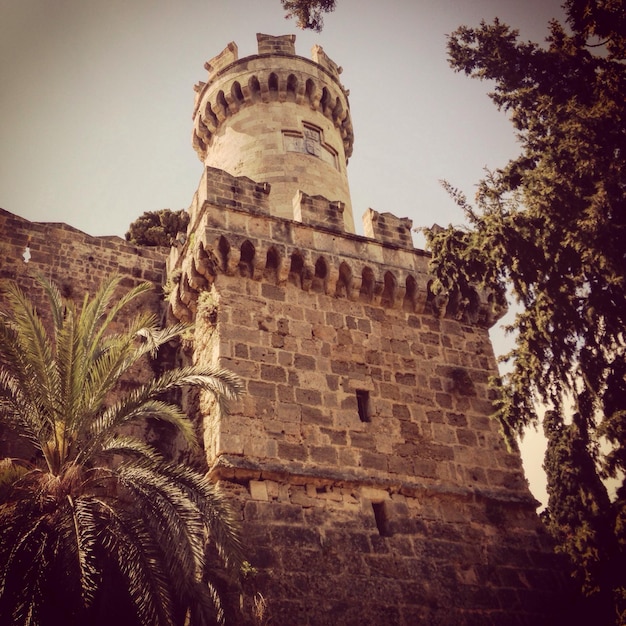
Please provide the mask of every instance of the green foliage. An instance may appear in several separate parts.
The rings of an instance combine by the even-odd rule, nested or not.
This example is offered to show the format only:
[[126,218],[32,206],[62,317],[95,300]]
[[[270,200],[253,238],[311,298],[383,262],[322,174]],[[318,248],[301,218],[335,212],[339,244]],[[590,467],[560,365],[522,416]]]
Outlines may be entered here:
[[295,18],[298,27],[302,29],[309,29],[317,32],[321,32],[323,28],[323,13],[328,13],[334,11],[336,4],[336,0],[281,0],[282,6],[287,13],[286,18]]
[[32,446],[30,458],[0,460],[0,624],[68,625],[91,624],[175,625],[212,623],[222,615],[219,595],[208,573],[207,537],[227,567],[238,568],[244,564],[237,523],[225,500],[203,474],[166,459],[128,430],[148,418],[168,422],[193,446],[197,446],[193,426],[179,407],[164,400],[168,391],[184,386],[195,386],[216,396],[218,410],[227,411],[227,401],[240,395],[241,383],[232,373],[207,367],[190,367],[171,370],[123,395],[118,383],[140,361],[186,330],[184,324],[160,330],[152,316],[139,311],[121,332],[118,314],[152,286],[144,283],[119,297],[117,278],[107,279],[93,298],[86,296],[80,306],[62,296],[54,285],[40,279],[50,305],[50,319],[44,320],[17,284],[7,283],[3,289],[8,311],[0,315],[0,420]]
[[[600,478],[621,476],[626,468],[626,349],[624,331],[626,324],[626,73],[626,8],[623,0],[568,0],[565,5],[569,29],[553,21],[546,45],[518,41],[518,33],[497,20],[474,28],[462,27],[448,37],[449,64],[456,70],[493,83],[492,101],[510,116],[521,146],[521,155],[480,182],[474,207],[447,183],[447,188],[464,211],[469,226],[426,233],[434,256],[432,265],[440,290],[450,290],[474,282],[492,291],[500,300],[509,288],[522,308],[511,327],[517,342],[508,357],[513,368],[498,384],[497,414],[510,440],[538,421],[537,405],[547,406],[551,411],[546,464],[549,494],[548,525],[572,563],[572,569],[587,594],[617,598],[624,593],[623,581],[611,574],[624,555],[623,510],[623,488],[615,503],[610,503]],[[599,447],[604,437],[609,449]]]
[[575,566],[572,572],[586,595],[595,597],[595,613],[601,611],[605,613],[605,619],[599,622],[609,623],[612,611],[610,592],[623,575],[619,571],[619,543],[612,527],[611,504],[606,490],[596,470],[595,450],[589,439],[584,420],[576,413],[569,424],[564,423],[562,417],[553,411],[547,411],[544,417],[544,431],[549,442],[543,467],[550,478],[548,506],[543,516],[548,529],[557,541],[557,549],[567,555]]
[[125,236],[126,240],[136,245],[149,246],[163,246],[172,246],[178,233],[186,233],[188,222],[189,224],[189,215],[185,210],[181,210],[174,212],[168,209],[164,209],[157,211],[150,211],[146,212],[129,225],[129,230]]

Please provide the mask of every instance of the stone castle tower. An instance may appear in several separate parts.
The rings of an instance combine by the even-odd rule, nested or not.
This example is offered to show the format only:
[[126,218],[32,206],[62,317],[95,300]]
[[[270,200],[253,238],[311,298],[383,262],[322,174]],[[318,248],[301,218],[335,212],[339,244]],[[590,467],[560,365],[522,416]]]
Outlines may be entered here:
[[[429,254],[413,247],[410,220],[368,210],[364,217],[364,236],[355,235],[346,170],[353,138],[347,93],[339,81],[339,68],[316,46],[312,61],[295,55],[294,38],[258,35],[259,54],[239,60],[233,43],[208,64],[208,81],[197,86],[192,143],[206,166],[191,205],[189,230],[172,251],[137,247],[116,237],[92,237],[64,224],[33,223],[0,209],[0,278],[11,278],[36,297],[33,273],[52,277],[64,293],[80,299],[112,272],[122,275],[124,288],[146,280],[168,293],[168,318],[195,321],[195,335],[176,358],[211,363],[236,371],[245,382],[247,392],[228,415],[219,415],[204,398],[184,398],[188,411],[198,419],[209,469],[240,512],[254,569],[244,589],[245,611],[232,618],[235,624],[366,626],[462,625],[501,626],[552,623],[551,611],[562,617],[560,572],[538,519],[517,452],[508,452],[494,420],[487,381],[497,371],[488,331],[497,316],[485,294],[472,291],[441,301],[430,294]],[[144,298],[141,307],[160,315],[164,305],[157,290]],[[0,456],[20,455],[0,425]],[[124,384],[131,386],[163,364],[157,360]],[[166,432],[153,429],[147,434],[172,447]],[[249,618],[253,599],[258,619]]]
[[486,295],[473,291],[440,303],[429,291],[428,254],[413,247],[410,220],[368,210],[364,218],[364,236],[355,235],[346,170],[353,140],[347,92],[339,81],[340,68],[317,46],[311,60],[295,55],[294,38],[258,35],[258,54],[240,60],[234,43],[207,64],[208,81],[197,85],[192,143],[206,167],[191,205],[188,234],[168,260],[170,317],[196,321],[192,358],[231,369],[243,377],[248,392],[228,416],[217,416],[202,399],[198,407],[209,471],[239,506],[255,572],[252,584],[273,625],[541,624],[554,604],[558,578],[551,551],[540,526],[517,452],[508,452],[492,414],[488,379],[498,371],[487,331],[497,318]]

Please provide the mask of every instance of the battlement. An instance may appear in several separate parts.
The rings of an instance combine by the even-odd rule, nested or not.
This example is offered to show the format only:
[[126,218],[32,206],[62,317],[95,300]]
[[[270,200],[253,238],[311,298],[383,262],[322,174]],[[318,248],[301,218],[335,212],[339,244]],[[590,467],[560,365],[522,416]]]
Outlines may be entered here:
[[428,272],[429,254],[413,247],[410,230],[411,220],[396,217],[389,213],[380,214],[369,208],[364,217],[368,238],[345,232],[342,225],[342,204],[319,196],[311,197],[301,192],[294,198],[294,218],[290,220],[270,216],[268,208],[271,189],[267,183],[258,183],[246,177],[235,177],[221,170],[207,167],[190,208],[189,238],[182,249],[173,249],[169,261],[169,274],[175,274],[177,283],[170,296],[170,304],[175,317],[182,320],[194,319],[199,293],[210,288],[219,273],[231,276],[239,275],[276,285],[291,283],[306,291],[314,291],[350,300],[366,302],[389,309],[398,309],[421,314],[429,311],[436,317],[446,317],[489,328],[501,315],[487,295],[473,289],[468,293],[442,297],[434,294],[431,289],[432,278]]
[[310,196],[301,191],[299,191],[294,198],[294,220],[299,222],[334,230],[341,232],[345,232],[343,216],[345,206],[344,203],[337,201],[330,201],[322,196]]
[[258,51],[259,55],[268,54],[281,54],[295,56],[295,42],[296,38],[294,34],[289,35],[275,36],[259,33],[257,33]]
[[411,233],[413,222],[408,218],[399,218],[390,213],[379,213],[370,208],[366,212],[363,217],[364,233],[366,237],[376,239],[388,243],[405,247],[412,248],[413,244]]

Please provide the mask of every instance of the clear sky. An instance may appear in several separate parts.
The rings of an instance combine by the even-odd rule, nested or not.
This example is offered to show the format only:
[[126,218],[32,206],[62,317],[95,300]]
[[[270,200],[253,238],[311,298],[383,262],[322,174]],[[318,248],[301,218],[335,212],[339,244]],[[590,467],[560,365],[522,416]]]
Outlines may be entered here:
[[[489,86],[455,73],[447,65],[445,36],[461,25],[478,25],[481,19],[490,21],[495,17],[519,29],[522,40],[544,41],[549,19],[562,17],[561,0],[338,0],[337,11],[327,16],[322,34],[298,31],[293,21],[286,21],[279,0],[0,0],[0,207],[33,221],[64,222],[93,235],[124,235],[130,223],[145,211],[188,207],[203,169],[190,143],[194,82],[207,79],[203,64],[235,40],[241,57],[256,53],[256,32],[278,35],[296,33],[296,53],[309,58],[312,45],[318,44],[344,69],[341,79],[349,93],[356,142],[348,170],[357,233],[362,233],[360,217],[368,207],[412,219],[415,227],[462,222],[462,215],[438,183],[444,177],[471,197],[485,167],[495,169],[518,153],[512,126],[486,96]],[[523,454],[534,495],[545,502],[539,471],[543,453],[535,437],[527,436]],[[493,334],[497,352],[505,351],[502,333]]]

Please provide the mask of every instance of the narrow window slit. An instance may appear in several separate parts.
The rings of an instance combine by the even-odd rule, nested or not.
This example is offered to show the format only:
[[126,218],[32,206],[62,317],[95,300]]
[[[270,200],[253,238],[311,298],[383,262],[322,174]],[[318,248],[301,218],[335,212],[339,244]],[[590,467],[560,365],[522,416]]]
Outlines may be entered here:
[[369,397],[369,391],[365,390],[356,390],[357,405],[359,417],[362,422],[370,422]]
[[386,508],[384,502],[372,502],[372,507],[374,514],[376,525],[380,536],[384,536],[386,537],[391,536],[389,525],[389,521]]

